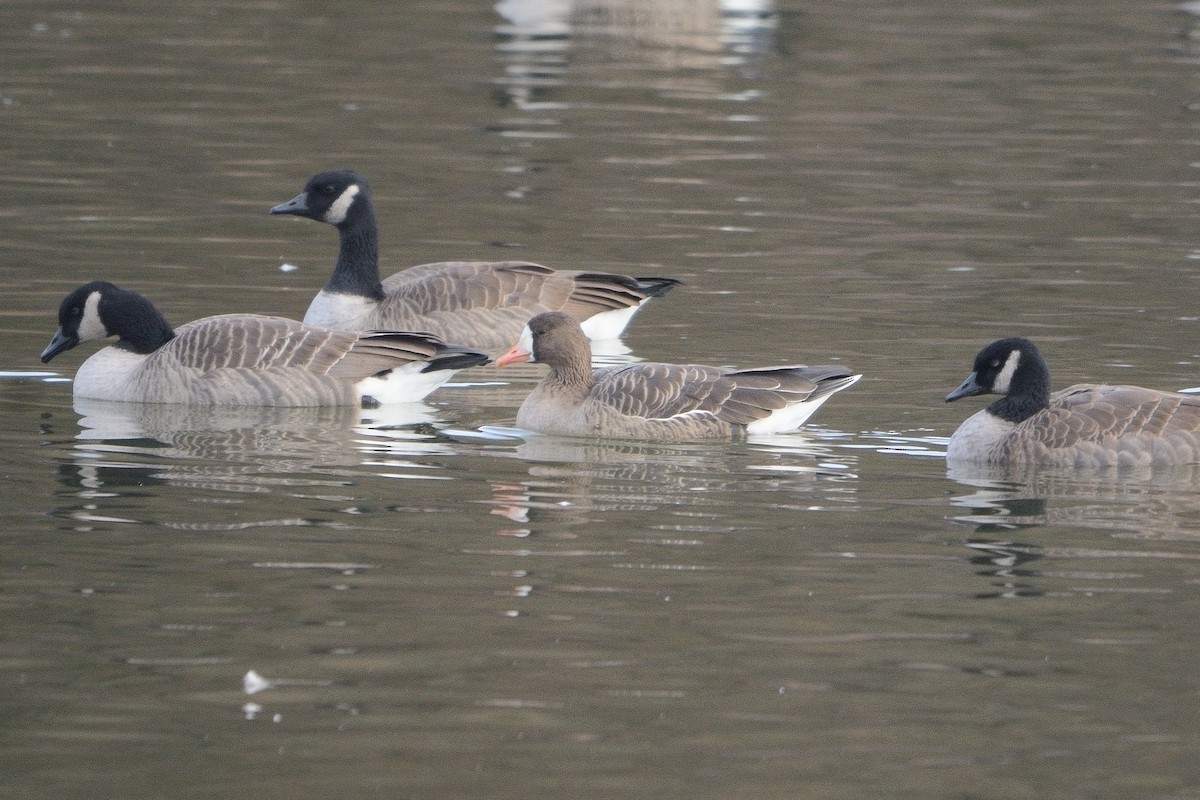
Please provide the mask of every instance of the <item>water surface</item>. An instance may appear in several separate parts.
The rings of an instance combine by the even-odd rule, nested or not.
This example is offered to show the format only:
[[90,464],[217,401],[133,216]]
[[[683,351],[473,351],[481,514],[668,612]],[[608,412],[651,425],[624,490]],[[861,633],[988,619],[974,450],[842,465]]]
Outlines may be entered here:
[[[4,479],[3,794],[15,797],[704,797],[1197,798],[1197,669],[1200,509],[1193,470],[1100,474],[946,470],[944,441],[972,407],[942,403],[986,341],[1023,333],[1042,344],[1059,384],[1116,379],[1165,389],[1197,385],[1195,89],[1198,17],[1168,2],[954,3],[426,2],[335,7],[290,2],[130,3],[105,11],[17,1],[0,9],[0,124],[4,125],[0,265],[7,286],[0,433]],[[436,259],[530,259],[556,266],[678,277],[686,286],[647,307],[625,338],[632,358],[746,364],[846,362],[866,377],[825,406],[802,434],[746,442],[664,445],[516,436],[512,420],[537,371],[474,370],[420,404],[383,413],[142,409],[72,402],[69,379],[85,352],[38,364],[63,294],[99,277],[145,292],[177,323],[223,310],[301,315],[335,259],[336,234],[325,225],[267,215],[318,170],[351,165],[373,181],[385,271]]]

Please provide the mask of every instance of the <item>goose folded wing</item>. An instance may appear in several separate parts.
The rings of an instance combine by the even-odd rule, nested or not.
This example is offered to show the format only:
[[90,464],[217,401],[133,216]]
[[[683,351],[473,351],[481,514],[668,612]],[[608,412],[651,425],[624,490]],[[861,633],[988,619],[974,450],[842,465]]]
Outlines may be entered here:
[[180,328],[175,339],[168,343],[171,355],[183,366],[202,370],[231,369],[303,369],[313,373],[355,378],[364,377],[417,360],[426,360],[435,354],[441,345],[437,338],[424,333],[370,333],[362,334],[311,327],[290,319],[255,315],[224,315],[199,320]]
[[699,365],[681,365],[654,363],[639,363],[600,370],[596,375],[598,392],[605,404],[624,415],[654,419],[664,419],[684,415],[701,415],[718,416],[736,386],[725,375],[727,371],[714,367]]
[[1077,385],[1055,393],[1036,428],[1039,441],[1051,448],[1069,446],[1078,441],[1102,441],[1107,439],[1144,437],[1154,439],[1177,434],[1192,436],[1200,429],[1200,398],[1132,386],[1111,386]]
[[529,262],[439,262],[411,267],[384,279],[383,288],[389,303],[401,304],[407,313],[417,315],[433,315],[450,312],[458,313],[514,306],[521,306],[526,318],[540,312],[560,308],[569,298],[573,282],[570,278],[547,267]]
[[618,310],[635,307],[650,297],[659,296],[680,282],[671,279],[653,278],[639,279],[627,276],[603,273],[571,272],[561,273],[570,277],[574,285],[570,298],[563,310],[577,318],[584,318],[600,311]]

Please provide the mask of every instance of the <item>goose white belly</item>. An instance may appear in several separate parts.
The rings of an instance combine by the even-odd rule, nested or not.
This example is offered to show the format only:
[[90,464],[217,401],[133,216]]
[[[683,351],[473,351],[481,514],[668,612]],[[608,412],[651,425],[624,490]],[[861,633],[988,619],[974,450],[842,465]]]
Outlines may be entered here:
[[118,401],[137,400],[135,387],[137,370],[144,364],[147,356],[110,346],[102,349],[86,359],[77,371],[73,385],[74,396],[90,399]]
[[982,462],[989,461],[996,447],[1014,431],[1016,425],[1001,418],[983,409],[965,420],[953,434],[947,450],[947,460]]

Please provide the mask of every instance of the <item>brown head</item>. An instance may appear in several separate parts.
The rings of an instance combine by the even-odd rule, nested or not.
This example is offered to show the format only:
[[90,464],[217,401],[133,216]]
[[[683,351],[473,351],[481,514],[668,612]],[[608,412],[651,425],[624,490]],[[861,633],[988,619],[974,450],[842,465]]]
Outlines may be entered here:
[[590,376],[591,352],[589,342],[578,322],[563,312],[546,312],[533,317],[529,322],[518,343],[496,361],[498,367],[523,362],[544,363],[554,371],[576,371],[581,369]]

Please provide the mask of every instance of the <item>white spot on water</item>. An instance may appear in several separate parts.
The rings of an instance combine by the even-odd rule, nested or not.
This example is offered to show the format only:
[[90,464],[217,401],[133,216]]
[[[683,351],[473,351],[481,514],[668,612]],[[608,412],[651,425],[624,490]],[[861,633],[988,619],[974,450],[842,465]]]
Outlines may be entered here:
[[246,673],[243,678],[243,688],[245,693],[250,695],[272,688],[273,684],[255,671],[251,670]]

